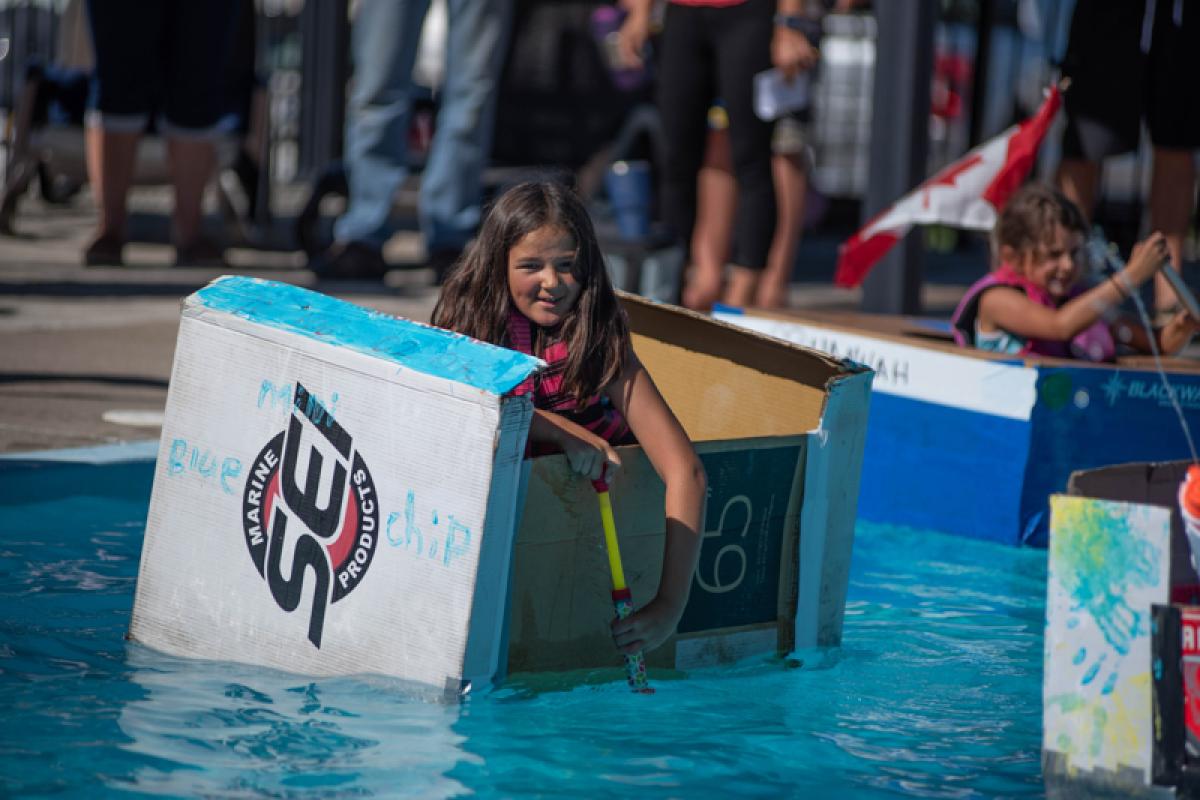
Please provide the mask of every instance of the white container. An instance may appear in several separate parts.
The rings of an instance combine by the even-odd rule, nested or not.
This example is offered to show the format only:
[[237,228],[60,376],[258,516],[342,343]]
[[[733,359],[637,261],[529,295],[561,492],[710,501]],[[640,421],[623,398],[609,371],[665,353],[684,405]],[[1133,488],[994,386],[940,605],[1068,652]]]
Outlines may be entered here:
[[756,115],[764,121],[772,121],[790,112],[807,108],[809,101],[809,73],[802,71],[789,81],[777,67],[759,73],[754,76],[754,107]]

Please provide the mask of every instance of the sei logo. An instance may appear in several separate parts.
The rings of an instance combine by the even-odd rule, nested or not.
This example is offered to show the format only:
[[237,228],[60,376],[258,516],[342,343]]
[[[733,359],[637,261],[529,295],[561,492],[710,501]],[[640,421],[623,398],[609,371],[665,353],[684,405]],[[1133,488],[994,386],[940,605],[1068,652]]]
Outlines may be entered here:
[[[243,526],[246,543],[256,569],[265,580],[276,603],[286,612],[298,610],[306,582],[313,586],[307,639],[320,648],[326,607],[344,598],[360,584],[369,568],[377,541],[379,506],[372,477],[349,433],[323,409],[303,386],[297,382],[288,426],[263,447],[249,471],[243,495]],[[286,576],[281,569],[284,552],[290,552],[290,568]]]

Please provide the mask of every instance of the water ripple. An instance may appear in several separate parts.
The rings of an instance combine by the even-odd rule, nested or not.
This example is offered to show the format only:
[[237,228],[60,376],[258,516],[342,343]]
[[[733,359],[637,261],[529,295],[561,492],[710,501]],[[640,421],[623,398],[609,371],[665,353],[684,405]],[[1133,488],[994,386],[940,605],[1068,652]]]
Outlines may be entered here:
[[0,686],[5,698],[0,727],[0,794],[328,798],[480,796],[647,797],[803,796],[973,798],[1038,796],[1045,553],[859,524],[842,647],[779,659],[754,659],[732,667],[652,675],[658,693],[649,698],[628,693],[618,670],[516,677],[499,691],[477,693],[460,705],[434,704],[384,679],[308,679],[240,665],[174,659],[124,642],[136,577],[144,502],[119,507],[92,501],[84,508],[32,508],[22,528],[0,518],[6,536],[0,554]]

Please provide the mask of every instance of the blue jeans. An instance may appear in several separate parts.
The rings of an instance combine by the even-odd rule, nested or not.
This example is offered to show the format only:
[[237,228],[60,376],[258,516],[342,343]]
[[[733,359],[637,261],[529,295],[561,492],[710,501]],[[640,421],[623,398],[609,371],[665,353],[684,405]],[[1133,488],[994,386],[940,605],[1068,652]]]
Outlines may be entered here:
[[[448,31],[445,56],[445,74],[431,152],[422,177],[419,204],[420,223],[428,251],[462,248],[474,233],[481,219],[481,176],[491,148],[495,101],[511,18],[512,0],[448,0]],[[421,28],[430,0],[362,0],[352,30],[352,53],[355,65],[354,86],[347,109],[346,162],[350,192],[347,212],[335,223],[334,234],[339,241],[357,241],[380,247],[391,232],[389,220],[393,197],[406,175],[406,145],[413,89],[411,75]]]

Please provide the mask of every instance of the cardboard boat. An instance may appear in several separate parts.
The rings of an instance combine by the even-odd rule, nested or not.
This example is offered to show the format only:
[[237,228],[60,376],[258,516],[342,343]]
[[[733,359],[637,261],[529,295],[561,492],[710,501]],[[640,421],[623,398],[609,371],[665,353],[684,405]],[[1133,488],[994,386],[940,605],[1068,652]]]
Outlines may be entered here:
[[[1049,495],[1063,491],[1072,471],[1128,462],[1163,461],[1190,457],[1177,414],[1150,357],[1125,357],[1113,364],[995,354],[955,346],[946,322],[916,318],[840,313],[773,314],[722,309],[714,317],[866,365],[875,371],[858,513],[865,520],[1006,543],[1047,546]],[[1162,362],[1189,426],[1200,433],[1200,363],[1170,357]]]
[[[376,673],[452,695],[500,681],[508,671],[566,670],[620,665],[608,631],[612,612],[598,506],[591,486],[571,473],[561,455],[525,459],[531,403],[511,390],[542,363],[535,358],[286,285],[226,276],[185,300],[160,444],[130,631],[131,637],[155,649],[182,656],[243,662],[312,675]],[[700,562],[678,635],[649,656],[649,664],[682,668],[840,641],[872,372],[863,367],[670,307],[624,296],[638,354],[697,446],[710,480]],[[664,487],[639,447],[627,447],[610,492],[627,575],[637,604],[653,597],[661,567]]]
[[1056,798],[1192,796],[1200,783],[1200,640],[1200,611],[1197,580],[1176,499],[1188,462],[1129,464],[1079,472],[1069,479],[1069,494],[1052,496],[1046,614],[1042,770],[1048,796]]

